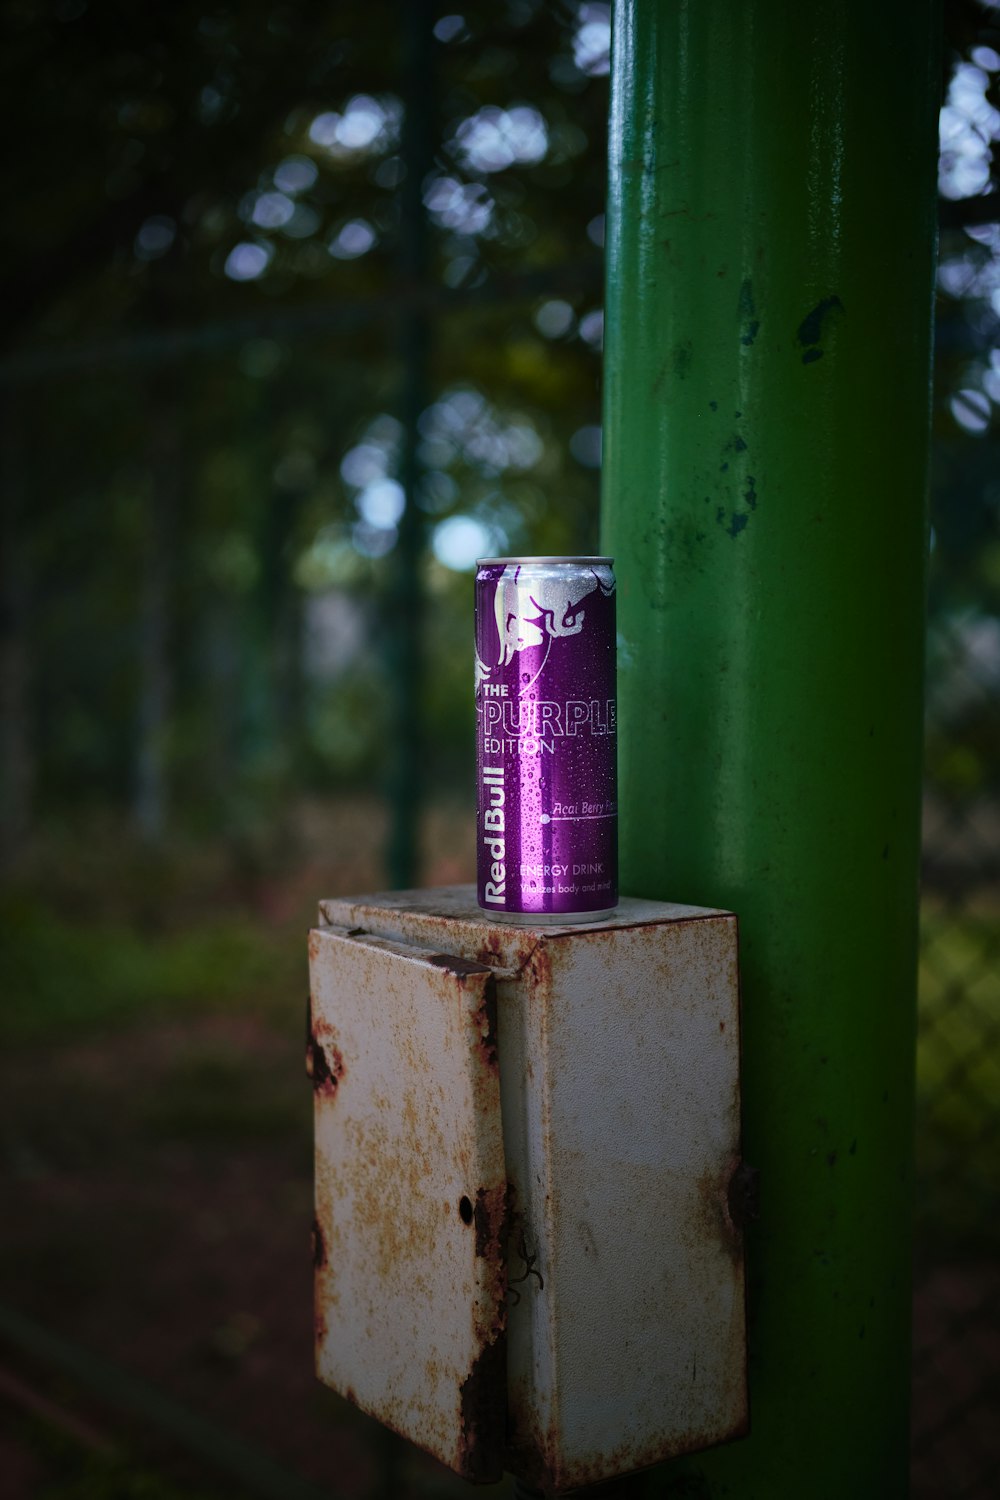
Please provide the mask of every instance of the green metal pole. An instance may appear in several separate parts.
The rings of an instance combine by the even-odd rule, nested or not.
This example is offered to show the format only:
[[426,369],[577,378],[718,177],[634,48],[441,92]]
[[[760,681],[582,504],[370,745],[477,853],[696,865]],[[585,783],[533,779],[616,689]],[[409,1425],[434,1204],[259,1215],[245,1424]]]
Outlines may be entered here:
[[742,919],[745,1157],[761,1170],[761,1217],[749,1240],[751,1437],[668,1468],[664,1493],[707,1496],[885,1500],[907,1494],[911,1136],[921,741],[921,700],[937,70],[934,0],[743,0],[617,0],[612,56],[603,543],[619,572],[623,886],[632,893],[733,907]]

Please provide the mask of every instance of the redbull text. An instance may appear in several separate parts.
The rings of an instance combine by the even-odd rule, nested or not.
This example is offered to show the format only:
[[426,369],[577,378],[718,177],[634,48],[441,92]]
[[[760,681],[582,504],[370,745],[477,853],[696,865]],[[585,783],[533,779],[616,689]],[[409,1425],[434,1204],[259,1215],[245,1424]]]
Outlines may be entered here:
[[615,635],[615,582],[610,559],[602,558],[487,559],[478,564],[476,586],[476,673],[479,903],[486,909],[525,923],[593,920],[617,906],[617,839]]

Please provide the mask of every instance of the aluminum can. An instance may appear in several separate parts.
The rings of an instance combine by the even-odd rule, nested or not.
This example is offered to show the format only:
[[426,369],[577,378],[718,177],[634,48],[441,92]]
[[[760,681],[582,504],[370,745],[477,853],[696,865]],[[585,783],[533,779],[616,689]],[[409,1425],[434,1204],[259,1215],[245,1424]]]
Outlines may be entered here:
[[604,557],[485,558],[477,563],[475,612],[476,652],[477,813],[478,905],[495,916],[529,925],[596,921],[617,906],[617,737],[615,579],[611,559]]

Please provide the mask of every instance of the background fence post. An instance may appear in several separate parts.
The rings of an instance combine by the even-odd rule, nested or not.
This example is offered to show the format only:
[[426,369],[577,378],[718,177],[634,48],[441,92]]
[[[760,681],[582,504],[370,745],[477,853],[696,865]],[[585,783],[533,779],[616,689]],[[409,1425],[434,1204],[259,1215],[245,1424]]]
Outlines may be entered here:
[[755,1497],[907,1494],[912,1113],[928,418],[938,64],[932,1],[788,7],[779,3],[654,5],[618,0],[613,44],[608,233],[603,548],[615,556],[619,580],[623,882],[629,892],[734,907],[742,921],[746,1157],[761,1169],[761,1219],[750,1239],[752,1435],[746,1442],[684,1462],[690,1493]]

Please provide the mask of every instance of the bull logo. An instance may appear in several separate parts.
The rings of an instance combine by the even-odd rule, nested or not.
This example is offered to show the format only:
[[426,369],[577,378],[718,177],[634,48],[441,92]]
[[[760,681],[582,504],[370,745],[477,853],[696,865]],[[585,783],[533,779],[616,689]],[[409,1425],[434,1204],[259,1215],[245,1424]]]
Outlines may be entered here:
[[[552,576],[522,578],[520,564],[506,565],[496,584],[494,612],[499,650],[498,666],[508,666],[519,652],[545,644],[546,661],[553,639],[579,635],[583,629],[585,620],[584,601],[599,589],[605,597],[615,591],[615,581],[611,567],[599,565],[591,568],[585,576],[561,577],[565,570],[553,570]],[[490,675],[491,669],[477,657],[476,666],[476,685]]]

